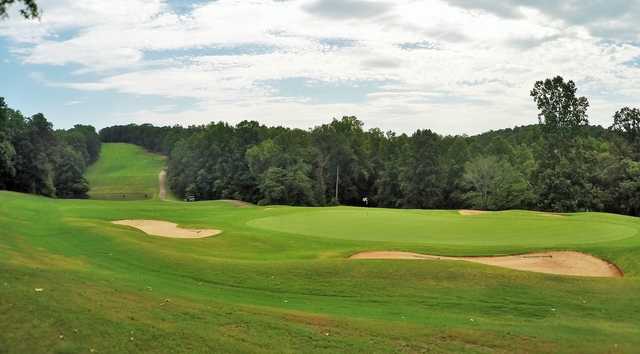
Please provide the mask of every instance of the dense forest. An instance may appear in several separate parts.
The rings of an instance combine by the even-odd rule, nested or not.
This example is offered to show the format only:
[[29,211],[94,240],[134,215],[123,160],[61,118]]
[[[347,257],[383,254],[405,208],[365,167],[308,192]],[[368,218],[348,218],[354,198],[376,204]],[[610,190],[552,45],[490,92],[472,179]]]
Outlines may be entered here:
[[98,159],[100,151],[101,141],[93,126],[77,125],[68,130],[53,130],[52,125],[42,114],[37,114],[31,117],[25,117],[21,112],[8,107],[0,96],[0,188],[14,191],[39,194],[52,197],[71,198],[85,198],[89,189],[87,182],[83,176],[86,167]]
[[0,188],[59,197],[85,197],[88,187],[83,175],[86,166],[97,159],[101,142],[122,142],[133,143],[168,156],[168,184],[176,195],[200,200],[229,198],[258,203],[319,206],[340,204],[403,208],[474,208],[492,210],[515,209],[533,209],[549,211],[606,211],[640,216],[640,109],[625,107],[614,113],[610,127],[590,126],[588,120],[588,99],[578,96],[574,82],[558,77],[535,83],[531,95],[539,110],[539,124],[489,132],[475,136],[442,136],[426,129],[417,131],[410,135],[372,129],[364,131],[362,122],[355,117],[344,117],[308,130],[264,126],[254,121],[244,121],[234,126],[221,122],[195,126],[156,127],[149,124],[114,126],[102,129],[98,135],[93,127],[78,125],[71,129],[55,131],[42,114],[26,117],[0,100]]
[[409,135],[371,129],[366,132],[357,117],[344,117],[308,130],[265,126],[253,121],[245,121],[233,126],[222,122],[201,126],[154,127],[148,124],[107,127],[99,132],[103,142],[130,142],[169,156],[168,179],[171,188],[178,196],[193,196],[198,199],[232,198],[263,204],[316,205],[348,204],[400,208],[425,208],[534,209],[550,211],[607,211],[640,216],[640,110],[625,107],[614,114],[612,124],[608,129],[589,125],[587,112],[589,104],[585,97],[578,97],[575,84],[560,77],[535,83],[531,95],[539,110],[539,124],[490,132],[476,136],[441,136],[429,130],[419,130]]

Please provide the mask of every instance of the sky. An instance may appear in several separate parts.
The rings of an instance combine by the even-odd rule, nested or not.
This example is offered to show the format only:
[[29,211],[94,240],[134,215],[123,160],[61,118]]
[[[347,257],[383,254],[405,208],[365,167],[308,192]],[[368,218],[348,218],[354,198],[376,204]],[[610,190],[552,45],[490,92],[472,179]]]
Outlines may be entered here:
[[40,20],[24,20],[17,15],[18,6],[13,6],[11,15],[0,22],[0,94],[10,106],[30,115],[41,112],[58,128],[68,128],[77,123],[94,125],[98,128],[118,124],[192,125],[222,120],[234,124],[243,120],[256,120],[264,124],[308,128],[328,122],[333,118],[355,115],[368,127],[409,133],[418,129],[429,129],[442,134],[476,134],[484,131],[537,123],[537,111],[529,93],[535,82],[558,75],[575,81],[580,93],[590,99],[589,122],[609,127],[614,112],[623,106],[640,106],[640,0],[381,0],[229,0],[207,1],[169,0],[39,0],[42,13]]

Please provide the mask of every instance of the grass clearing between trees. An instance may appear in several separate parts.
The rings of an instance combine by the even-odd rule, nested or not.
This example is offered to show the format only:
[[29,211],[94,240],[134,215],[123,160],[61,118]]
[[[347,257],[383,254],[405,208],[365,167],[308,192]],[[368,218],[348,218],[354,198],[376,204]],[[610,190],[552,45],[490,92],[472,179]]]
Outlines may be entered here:
[[154,199],[159,197],[159,174],[165,164],[165,157],[146,151],[142,148],[132,144],[116,143],[102,144],[101,158],[87,170],[86,177],[90,185],[89,195],[91,199],[118,200],[131,200]]
[[[640,344],[640,219],[603,213],[578,213],[552,219],[535,212],[515,211],[463,216],[456,211],[397,210],[342,207],[308,208],[278,206],[241,208],[227,201],[167,202],[157,199],[140,201],[58,200],[11,192],[0,193],[0,353],[123,353],[197,353],[206,352],[281,353],[395,353],[436,352],[479,353],[492,352],[633,353]],[[350,255],[366,251],[399,251],[448,256],[489,256],[565,250],[583,252],[617,264],[626,274],[621,278],[572,277],[512,270],[483,264],[455,261],[420,262],[409,260],[349,260]],[[146,236],[142,231],[111,224],[123,219],[164,220],[189,229],[224,229],[216,238],[178,239]],[[100,169],[122,179],[93,177],[109,189],[134,192],[137,184],[146,192],[152,191],[151,178],[140,184],[129,183],[124,168],[104,166]],[[152,174],[157,192],[157,176],[163,165],[159,159]],[[145,152],[128,153],[132,161],[139,161]]]

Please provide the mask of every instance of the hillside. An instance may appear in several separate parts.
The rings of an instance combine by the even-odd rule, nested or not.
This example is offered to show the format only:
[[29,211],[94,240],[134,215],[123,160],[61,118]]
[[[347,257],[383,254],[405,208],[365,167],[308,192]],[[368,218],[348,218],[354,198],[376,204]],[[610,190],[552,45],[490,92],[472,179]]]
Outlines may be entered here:
[[148,152],[136,145],[120,143],[102,144],[101,158],[94,164],[89,167],[85,176],[89,183],[90,188],[89,195],[91,199],[124,200],[154,199],[159,197],[159,174],[165,166],[165,158],[160,155]]

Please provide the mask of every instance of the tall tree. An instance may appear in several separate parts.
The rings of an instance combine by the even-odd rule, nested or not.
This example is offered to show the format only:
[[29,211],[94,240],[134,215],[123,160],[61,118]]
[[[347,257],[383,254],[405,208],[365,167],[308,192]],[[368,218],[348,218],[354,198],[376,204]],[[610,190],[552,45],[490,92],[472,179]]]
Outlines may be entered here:
[[14,188],[20,191],[51,196],[55,196],[54,175],[55,171],[53,161],[51,158],[51,149],[55,148],[56,142],[53,132],[52,125],[42,114],[37,114],[26,120],[26,124],[24,133],[14,137],[13,144],[19,157],[16,164],[16,176],[14,180]]
[[8,180],[15,178],[15,161],[16,153],[13,145],[11,141],[11,133],[9,130],[9,110],[5,103],[4,98],[0,97],[0,189],[4,189],[7,188]]
[[480,156],[466,163],[463,179],[464,183],[470,190],[466,195],[473,207],[488,210],[501,210],[520,207],[529,192],[527,181],[508,161],[491,156],[486,157]]
[[588,208],[584,201],[590,199],[587,197],[590,187],[587,182],[586,156],[580,146],[580,134],[588,124],[587,111],[589,104],[587,98],[576,96],[577,89],[573,81],[565,82],[562,77],[558,76],[554,78],[536,82],[532,91],[531,95],[539,110],[539,120],[543,137],[543,144],[538,150],[538,165],[533,177],[537,189],[539,206],[545,210],[566,211]]
[[580,128],[588,125],[588,120],[587,111],[589,103],[586,97],[580,97],[576,96],[577,90],[575,83],[570,80],[566,82],[560,75],[554,78],[536,82],[530,94],[539,109],[539,121],[547,138],[554,138],[557,143],[562,144],[570,143],[569,140],[575,137]]
[[401,187],[403,195],[403,207],[414,208],[436,208],[442,205],[443,201],[443,189],[445,181],[441,147],[441,137],[429,130],[419,130],[413,134],[409,143],[406,157],[402,168],[401,183]]
[[625,107],[614,113],[613,117],[614,121],[613,125],[609,128],[625,138],[633,148],[637,158],[640,158],[640,109]]

